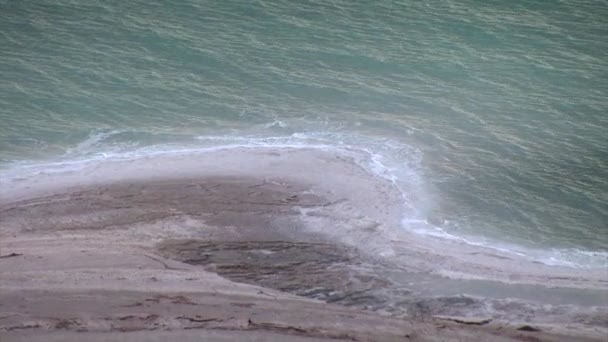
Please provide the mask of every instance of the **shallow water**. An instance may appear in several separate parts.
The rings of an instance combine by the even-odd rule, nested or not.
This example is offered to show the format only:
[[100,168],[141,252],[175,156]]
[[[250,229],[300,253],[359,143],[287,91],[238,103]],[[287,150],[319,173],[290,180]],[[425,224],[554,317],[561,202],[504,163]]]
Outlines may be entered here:
[[393,181],[403,193],[404,229],[479,244],[528,255],[545,263],[578,266],[606,266],[608,255],[608,106],[608,30],[606,1],[518,2],[478,1],[356,1],[263,1],[107,2],[103,4],[81,1],[0,1],[0,164],[5,180],[29,170],[35,172],[78,166],[74,161],[125,158],[163,151],[189,151],[228,145],[265,146],[317,146],[357,150],[371,156],[370,170]]

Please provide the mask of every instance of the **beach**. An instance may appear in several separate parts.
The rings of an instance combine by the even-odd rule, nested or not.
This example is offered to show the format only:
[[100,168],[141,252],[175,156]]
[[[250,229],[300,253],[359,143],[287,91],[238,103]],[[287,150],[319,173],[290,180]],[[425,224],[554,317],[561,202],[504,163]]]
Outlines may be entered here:
[[[0,212],[2,216],[0,248],[0,335],[3,341],[69,340],[159,340],[170,339],[222,341],[235,340],[272,340],[441,341],[474,340],[500,341],[519,340],[564,341],[577,340],[602,341],[608,329],[605,270],[577,269],[547,265],[486,248],[417,237],[400,229],[401,210],[395,185],[362,167],[362,160],[346,151],[329,151],[312,148],[247,148],[239,147],[193,153],[153,155],[136,159],[86,163],[76,169],[4,178]],[[487,296],[462,295],[460,288],[483,288]],[[508,298],[511,290],[519,299]]]
[[608,334],[608,109],[608,3],[604,0],[516,1],[437,0],[368,1],[364,0],[148,1],[21,0],[0,3],[0,341],[316,341],[605,341]]

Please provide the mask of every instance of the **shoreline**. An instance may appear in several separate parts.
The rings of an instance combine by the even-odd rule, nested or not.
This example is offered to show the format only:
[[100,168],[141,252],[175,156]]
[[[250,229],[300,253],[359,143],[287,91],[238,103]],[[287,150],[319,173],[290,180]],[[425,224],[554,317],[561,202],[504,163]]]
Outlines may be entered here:
[[[136,182],[141,180],[136,177],[132,177],[126,172],[108,177],[101,181],[95,179],[104,168],[107,172],[113,165],[120,167],[141,163],[145,168],[151,167],[150,160],[154,160],[180,163],[189,158],[200,159],[207,155],[215,158],[219,155],[234,152],[238,154],[249,153],[255,154],[261,151],[278,151],[309,150],[324,154],[330,154],[347,158],[348,162],[383,181],[387,181],[399,191],[404,198],[396,198],[396,202],[408,202],[412,201],[399,184],[402,180],[391,172],[380,160],[385,157],[365,148],[343,145],[337,145],[297,143],[266,143],[266,139],[261,139],[257,143],[249,145],[245,144],[232,144],[192,148],[164,149],[115,153],[97,155],[81,159],[66,159],[34,164],[15,164],[11,167],[0,170],[0,186],[8,189],[0,199],[0,205],[4,199],[19,200],[19,193],[24,198],[31,196],[40,196],[98,184],[121,182],[127,180]],[[465,236],[453,235],[416,214],[402,218],[402,228],[410,232],[409,240],[431,241],[436,245],[445,244],[480,250],[473,253],[492,255],[499,258],[519,258],[548,266],[592,270],[600,270],[608,266],[608,252],[575,248],[558,248],[540,249],[528,246],[513,244],[496,239],[486,241],[480,236]],[[198,177],[198,174],[151,165],[162,174],[158,175],[144,171],[143,178],[151,180],[167,178],[172,179],[180,179],[170,173],[175,173],[186,178]],[[444,276],[466,278],[466,275],[455,272],[445,272]],[[407,204],[401,210],[408,212],[417,212],[415,205]],[[194,163],[184,163],[185,168],[191,168]],[[88,178],[81,177],[83,172],[92,176]],[[226,170],[217,169],[215,173],[220,174]],[[473,275],[470,279],[480,279]],[[415,192],[421,189],[409,189]],[[580,259],[586,260],[580,264]]]
[[[383,185],[381,191],[392,197],[390,204],[387,198],[382,205],[392,207],[393,211],[409,212],[413,210],[409,204],[401,205],[406,199],[401,198],[399,186],[391,179],[392,175],[385,175],[386,167],[376,160],[377,156],[369,151],[324,145],[299,146],[286,144],[274,146],[223,145],[201,149],[161,150],[148,154],[139,154],[106,159],[95,159],[76,160],[28,166],[22,169],[18,168],[1,173],[0,184],[5,190],[0,198],[0,204],[72,191],[93,186],[134,182],[189,179],[226,175],[234,177],[283,178],[288,175],[296,181],[304,180],[310,183],[322,181],[325,175],[317,170],[308,174],[306,170],[310,165],[305,162],[321,162],[320,168],[328,167],[327,160],[337,159],[342,165],[332,171],[343,171],[348,168],[357,170],[360,174],[354,175],[353,180],[367,178],[368,184],[375,183]],[[425,245],[425,249],[434,249],[440,252],[446,247],[453,251],[463,249],[474,255],[505,260],[514,259],[529,266],[535,264],[553,270],[566,269],[597,274],[607,265],[608,259],[594,266],[577,266],[567,262],[547,263],[530,256],[493,246],[468,241],[464,238],[437,236],[431,233],[410,232],[400,226],[394,217],[380,223],[390,226],[391,233],[397,230],[400,235],[394,241],[398,243],[413,241],[417,245]],[[443,272],[444,276],[461,278],[482,279],[484,274],[468,274],[450,269]],[[282,156],[273,160],[254,161],[257,157],[265,159],[271,156]],[[518,283],[513,277],[503,277],[500,281]],[[593,251],[579,251],[589,254],[596,253],[601,260],[603,252]],[[274,172],[260,168],[272,168],[280,163],[281,167]],[[289,155],[294,153],[305,159],[299,161]],[[374,191],[378,189],[358,187],[359,191]],[[326,183],[322,185],[327,191],[335,185]],[[398,220],[421,221],[409,216]],[[51,170],[47,171],[41,168],[50,166]],[[330,179],[340,179],[334,175],[330,175]],[[245,160],[240,162],[237,156]],[[529,250],[536,253],[541,251]]]
[[[259,290],[296,311],[309,304],[308,314],[315,315],[324,310],[352,310],[355,319],[346,325],[370,318],[394,327],[405,322],[408,330],[422,326],[433,331],[437,339],[449,338],[436,325],[446,325],[462,334],[486,334],[507,340],[518,334],[541,334],[549,340],[561,340],[548,332],[600,339],[606,331],[604,320],[608,311],[605,295],[608,285],[600,272],[536,264],[491,253],[486,250],[422,238],[399,230],[401,208],[397,203],[400,195],[389,182],[370,173],[347,156],[313,149],[283,149],[261,148],[211,152],[199,155],[151,157],[136,161],[116,161],[62,174],[40,175],[33,182],[13,182],[0,202],[3,224],[0,230],[0,255],[16,255],[0,259],[0,289],[9,294],[0,305],[0,329],[12,335],[60,330],[116,333],[124,320],[128,330],[147,331],[160,326],[162,330],[183,331],[191,324],[212,318],[193,318],[185,323],[168,313],[151,319],[130,312],[144,304],[126,308],[128,293],[140,291],[175,298],[185,292],[196,296],[217,291],[225,297],[218,306],[225,309],[236,292],[246,297],[228,315],[240,315],[249,301],[268,300]],[[459,272],[503,284],[530,284],[530,296],[547,291],[592,291],[599,301],[598,306],[587,308],[575,305],[575,296],[548,309],[525,300],[477,299],[472,296],[441,295],[441,286],[423,298],[417,297],[427,281],[434,282],[449,274],[444,288],[471,283],[458,283]],[[19,308],[19,304],[35,293],[38,307],[60,308],[54,297],[60,293],[80,316]],[[207,320],[202,329],[214,330],[219,320],[237,330],[260,330],[240,319]],[[82,300],[100,303],[115,295],[124,295],[122,304],[88,313]],[[190,304],[158,299],[158,312]],[[361,326],[361,337],[381,334],[367,322]],[[528,323],[541,328],[541,332],[522,332],[515,329]],[[467,317],[477,323],[457,323],[444,317]],[[292,312],[285,315],[292,327],[299,318]],[[276,308],[265,302],[255,314]],[[506,330],[495,336],[494,323]],[[207,300],[187,299],[205,306]],[[279,332],[292,335],[296,327]],[[492,324],[476,324],[489,318]],[[318,339],[334,335],[310,335]],[[97,295],[82,295],[89,290]]]

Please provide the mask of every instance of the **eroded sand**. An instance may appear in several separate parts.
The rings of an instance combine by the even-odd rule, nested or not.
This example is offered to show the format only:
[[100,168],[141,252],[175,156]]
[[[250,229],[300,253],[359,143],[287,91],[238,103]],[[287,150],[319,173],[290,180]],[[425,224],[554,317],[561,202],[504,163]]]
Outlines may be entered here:
[[[401,194],[391,183],[368,172],[352,155],[310,149],[242,148],[194,154],[152,156],[144,159],[94,163],[73,171],[3,178],[0,214],[0,337],[7,340],[126,340],[245,340],[314,340],[333,339],[373,341],[394,340],[506,340],[528,338],[570,341],[573,335],[582,340],[603,340],[608,320],[604,296],[607,284],[603,270],[581,270],[548,266],[470,246],[423,238],[403,231],[399,226],[403,213]],[[481,278],[506,286],[530,286],[526,292],[556,294],[554,303],[455,296],[420,296],[426,285],[445,279],[444,288],[469,284],[440,277]],[[561,299],[564,289],[591,289],[584,297],[593,305],[580,305],[576,299]]]

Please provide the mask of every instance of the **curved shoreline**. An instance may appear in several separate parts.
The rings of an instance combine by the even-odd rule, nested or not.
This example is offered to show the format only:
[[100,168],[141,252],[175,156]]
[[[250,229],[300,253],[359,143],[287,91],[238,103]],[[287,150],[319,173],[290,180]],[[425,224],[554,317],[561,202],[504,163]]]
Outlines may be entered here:
[[[426,265],[424,271],[438,273],[447,277],[465,279],[488,279],[511,283],[538,283],[550,286],[608,289],[608,282],[601,267],[582,269],[556,265],[546,265],[518,255],[479,245],[472,245],[466,242],[413,233],[401,229],[400,224],[404,209],[399,191],[392,182],[372,173],[361,165],[368,156],[354,155],[341,150],[327,151],[321,148],[279,147],[263,147],[249,148],[226,146],[203,151],[153,155],[132,159],[84,164],[76,170],[51,173],[40,173],[23,178],[10,179],[6,176],[1,185],[4,189],[0,204],[83,189],[88,187],[116,184],[192,179],[221,176],[266,179],[281,179],[313,185],[325,192],[339,192],[334,197],[335,201],[350,200],[348,205],[336,204],[334,213],[346,220],[352,220],[354,210],[357,216],[364,216],[382,227],[384,254],[394,254],[396,250],[410,258],[417,258],[416,266]],[[446,259],[455,257],[466,265],[445,264]],[[444,269],[438,271],[435,256],[441,256]],[[367,206],[367,195],[372,197],[375,204]],[[344,238],[344,232],[338,232],[336,238]],[[360,234],[356,229],[349,229],[349,233]],[[383,208],[383,212],[375,211],[374,206]],[[540,278],[545,277],[553,282],[549,284]],[[351,243],[358,243],[351,238]],[[430,265],[426,260],[433,260]]]
[[[65,176],[79,178],[81,171],[90,172],[91,170],[134,163],[142,163],[147,168],[151,164],[144,162],[150,160],[183,161],[184,157],[197,159],[207,155],[215,158],[219,155],[235,151],[239,153],[255,153],[262,151],[312,150],[346,157],[353,164],[376,176],[382,181],[389,181],[401,194],[401,198],[395,199],[395,203],[401,203],[405,206],[400,209],[407,213],[403,218],[401,226],[407,231],[415,232],[411,238],[463,246],[473,249],[480,248],[483,252],[472,253],[491,255],[504,259],[526,259],[549,266],[598,270],[608,266],[608,253],[603,251],[595,251],[580,249],[556,249],[546,250],[518,245],[510,245],[500,240],[485,241],[482,236],[465,236],[453,235],[435,224],[427,220],[415,203],[420,196],[424,197],[423,190],[419,188],[419,180],[412,181],[404,179],[409,177],[410,170],[406,176],[395,174],[391,167],[385,166],[383,160],[386,156],[373,149],[348,145],[341,142],[334,144],[330,141],[322,139],[313,143],[302,140],[295,133],[292,137],[247,139],[248,143],[235,138],[225,137],[213,138],[228,144],[202,147],[179,148],[161,147],[108,154],[104,153],[82,159],[70,159],[38,164],[16,164],[7,169],[0,170],[0,186],[10,189],[4,194],[6,198],[16,199],[16,192],[35,194],[34,188],[64,192],[66,186],[77,184],[83,186],[103,183],[91,178],[99,175],[91,172],[92,177],[75,181],[69,180],[58,186],[53,182],[65,180]],[[161,174],[144,174],[147,179],[160,179],[164,176],[175,179],[180,177],[172,175],[176,170],[156,168]],[[122,176],[105,179],[107,183],[129,180],[140,181],[136,178],[130,178],[126,172]],[[447,272],[443,274],[463,278],[465,274],[457,272]],[[192,173],[176,172],[186,177],[199,176]],[[41,177],[46,179],[46,183],[36,181]],[[191,168],[193,163],[184,165]],[[391,149],[397,148],[390,143]],[[221,174],[224,170],[215,170]],[[414,180],[418,177],[414,172]],[[586,261],[580,263],[580,258]]]
[[[576,316],[576,334],[591,334],[602,326],[608,307],[606,303],[590,308],[561,304],[552,309],[542,309],[542,303],[528,305],[521,301],[480,300],[457,296],[416,298],[417,294],[427,281],[441,282],[441,275],[456,278],[482,277],[486,280],[537,286],[531,293],[551,291],[549,287],[596,290],[599,299],[608,286],[601,274],[590,271],[535,264],[523,259],[508,258],[481,248],[425,238],[400,230],[401,210],[398,193],[391,183],[370,173],[347,156],[316,149],[261,148],[210,152],[198,155],[165,156],[87,166],[78,171],[40,176],[31,181],[11,183],[0,203],[0,212],[3,217],[0,245],[1,254],[16,253],[14,257],[0,259],[0,287],[18,298],[30,291],[78,292],[83,290],[106,291],[198,292],[201,286],[209,291],[209,278],[221,287],[251,289],[261,286],[273,296],[287,292],[398,317],[467,316],[484,314],[517,322],[532,314],[535,324],[573,323]],[[483,305],[491,307],[494,312],[483,312]],[[53,325],[47,322],[39,326],[51,329]],[[92,330],[92,325],[73,325]],[[268,283],[263,274],[273,277]]]

